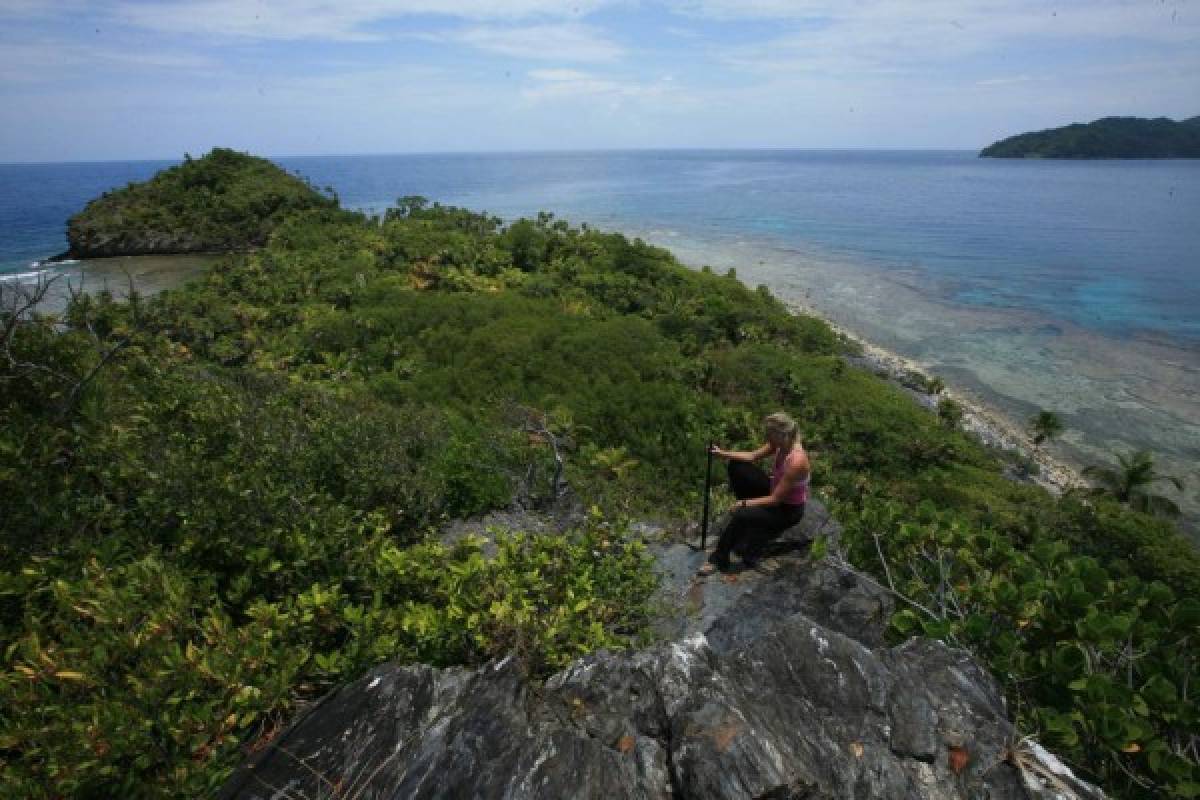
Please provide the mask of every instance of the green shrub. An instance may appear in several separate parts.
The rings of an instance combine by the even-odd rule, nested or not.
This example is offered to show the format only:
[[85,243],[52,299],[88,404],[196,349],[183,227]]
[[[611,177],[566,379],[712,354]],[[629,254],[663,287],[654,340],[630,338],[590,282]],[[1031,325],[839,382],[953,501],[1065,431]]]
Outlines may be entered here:
[[983,658],[1005,685],[1020,727],[1037,735],[1096,780],[1125,796],[1149,796],[1158,792],[1185,797],[1200,777],[1200,769],[1185,751],[1200,721],[1196,704],[1180,701],[1198,667],[1194,648],[1178,646],[1200,635],[1200,602],[1178,596],[1165,584],[1111,571],[1094,557],[1077,555],[1060,539],[1040,536],[1018,548],[1006,536],[955,511],[939,510],[927,500],[914,510],[882,497],[868,497],[858,512],[846,510],[844,538],[852,561],[871,566],[905,600],[890,625],[900,638],[919,633],[967,646]]
[[768,291],[747,289],[731,275],[686,271],[663,249],[542,216],[505,227],[491,217],[407,197],[380,221],[322,204],[276,217],[262,250],[224,260],[189,287],[121,305],[104,296],[73,303],[63,325],[23,319],[0,363],[0,493],[7,501],[0,523],[0,793],[18,796],[174,796],[206,793],[233,767],[237,744],[262,744],[298,704],[386,659],[469,665],[516,651],[537,676],[591,648],[630,644],[642,631],[653,574],[625,532],[596,518],[572,537],[502,537],[496,559],[486,559],[477,540],[446,548],[428,535],[449,519],[557,499],[556,456],[578,497],[609,515],[695,516],[705,442],[756,447],[764,414],[784,407],[796,416],[814,463],[813,482],[844,523],[851,559],[912,601],[891,620],[895,636],[921,632],[975,648],[1006,686],[1022,729],[1043,736],[1088,775],[1122,796],[1195,795],[1195,650],[1200,563],[1172,527],[1101,500],[1062,499],[1002,478],[1003,461],[890,386],[839,358],[851,347],[818,320],[790,315]]
[[[64,559],[38,560],[17,573],[0,574],[0,593],[24,607],[0,666],[0,794],[32,798],[64,796],[176,797],[210,794],[226,778],[239,757],[238,744],[269,738],[298,703],[387,659],[468,666],[514,652],[534,675],[543,675],[593,648],[626,646],[644,633],[646,602],[656,582],[643,548],[620,528],[593,516],[585,530],[569,537],[500,535],[495,559],[484,558],[478,538],[450,547],[430,543],[402,548],[369,527],[357,531],[359,546],[341,554],[324,581],[306,585],[298,579],[272,599],[256,595],[233,612],[206,574],[170,566],[159,554],[106,563],[93,558],[77,568]],[[259,574],[270,573],[274,563],[258,563]],[[328,532],[313,530],[306,537],[320,540]]]
[[73,255],[115,255],[146,252],[201,252],[243,249],[265,243],[272,228],[289,215],[303,209],[335,206],[336,201],[317,192],[305,180],[292,176],[266,160],[220,147],[198,159],[186,158],[182,164],[162,171],[151,179],[102,195],[69,220],[67,234]]

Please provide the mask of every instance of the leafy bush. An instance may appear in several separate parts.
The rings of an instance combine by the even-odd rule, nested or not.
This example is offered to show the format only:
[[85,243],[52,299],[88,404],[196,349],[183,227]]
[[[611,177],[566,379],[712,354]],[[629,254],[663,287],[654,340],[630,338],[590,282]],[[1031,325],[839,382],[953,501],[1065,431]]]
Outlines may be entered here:
[[67,232],[71,255],[78,257],[145,253],[207,252],[243,249],[264,244],[272,228],[291,213],[308,208],[333,206],[337,202],[318,193],[306,181],[288,174],[267,160],[217,147],[204,157],[194,160],[189,157],[179,165],[160,172],[150,180],[102,195],[69,220]]
[[1039,535],[1022,548],[994,529],[926,501],[914,509],[874,495],[856,512],[844,511],[845,537],[852,561],[873,566],[906,603],[891,619],[892,630],[901,638],[918,633],[968,647],[983,658],[1006,686],[1019,726],[1041,736],[1067,758],[1122,795],[1139,796],[1161,792],[1186,798],[1199,787],[1200,771],[1190,750],[1200,719],[1195,702],[1181,702],[1198,667],[1195,649],[1182,645],[1200,635],[1200,603],[1193,597],[1179,597],[1162,581],[1149,581],[1106,567],[1094,557],[1074,554],[1062,539]]
[[[94,557],[76,569],[63,559],[43,559],[4,577],[0,592],[24,606],[0,672],[0,765],[0,794],[17,797],[96,796],[169,797],[205,795],[215,790],[234,767],[242,740],[260,748],[299,703],[388,659],[440,664],[477,664],[513,652],[538,676],[598,647],[620,647],[636,639],[644,629],[646,601],[656,582],[643,549],[621,529],[594,516],[586,529],[573,537],[500,535],[498,556],[485,559],[478,538],[449,547],[434,543],[401,548],[368,525],[340,541],[350,546],[322,581],[240,603],[235,613],[205,574],[170,565],[158,554],[107,562]],[[271,572],[276,562],[259,562],[260,574]],[[314,529],[306,538],[320,540],[329,532]]]
[[[794,316],[765,290],[749,290],[733,276],[685,270],[663,249],[542,216],[506,226],[487,216],[407,197],[378,220],[321,203],[275,214],[261,250],[225,259],[192,286],[120,305],[104,295],[74,303],[62,322],[0,316],[6,348],[0,354],[0,492],[7,499],[0,534],[0,793],[16,796],[167,796],[205,794],[229,772],[241,746],[261,746],[297,706],[384,659],[471,665],[515,650],[540,675],[590,648],[628,644],[641,635],[652,578],[643,554],[619,526],[596,516],[569,538],[501,537],[496,558],[485,558],[478,540],[446,548],[429,535],[449,519],[559,498],[558,469],[586,505],[668,521],[697,512],[704,443],[712,439],[740,449],[760,443],[762,415],[783,407],[795,414],[814,460],[813,483],[844,523],[851,559],[912,601],[891,622],[897,637],[919,632],[973,647],[1005,683],[1022,728],[1046,738],[1089,775],[1123,796],[1196,795],[1195,606],[1200,573],[1196,552],[1168,525],[1098,499],[1053,496],[1002,478],[1003,461],[893,388],[841,359],[845,343],[817,319]],[[198,195],[213,195],[206,177],[183,165]]]

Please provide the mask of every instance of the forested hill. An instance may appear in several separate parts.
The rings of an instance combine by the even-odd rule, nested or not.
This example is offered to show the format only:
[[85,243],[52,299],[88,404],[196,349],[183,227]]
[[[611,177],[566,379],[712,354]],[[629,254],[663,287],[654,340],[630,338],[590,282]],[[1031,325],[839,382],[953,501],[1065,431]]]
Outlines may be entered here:
[[147,182],[133,183],[95,199],[67,222],[68,251],[63,256],[81,258],[152,254],[207,253],[240,250],[262,245],[275,225],[296,210],[336,206],[334,199],[322,195],[304,180],[290,174],[268,160],[218,147],[199,159],[186,158],[182,164],[160,172]]
[[[944,398],[936,415],[846,357],[852,348],[818,319],[793,315],[766,288],[749,289],[732,273],[685,269],[664,249],[544,215],[513,222],[408,197],[377,218],[304,197],[306,209],[270,206],[261,248],[224,257],[194,284],[153,297],[79,296],[61,319],[28,315],[19,288],[1,287],[0,329],[0,798],[197,797],[212,794],[241,759],[271,743],[298,710],[383,663],[476,667],[512,653],[535,682],[595,649],[620,649],[644,641],[655,579],[639,537],[647,519],[675,529],[700,515],[705,445],[710,440],[744,451],[761,443],[763,415],[783,408],[796,416],[814,458],[813,490],[840,523],[847,558],[902,597],[886,628],[892,644],[920,635],[971,649],[1004,689],[1018,729],[1057,751],[1083,776],[1124,797],[1197,796],[1200,558],[1169,522],[1132,509],[1138,493],[1056,496],[1006,477],[1029,467],[986,449],[959,429],[961,410]],[[477,539],[441,540],[451,521],[507,510],[555,508],[563,502],[582,510],[565,536],[510,531],[489,551]],[[180,198],[198,220],[252,202],[257,190],[244,184],[227,198],[204,183]],[[123,218],[111,217],[101,234],[122,236]],[[989,770],[972,749],[968,769]],[[715,494],[718,514],[732,499]]]
[[996,142],[981,151],[980,157],[1021,158],[1026,157],[1090,159],[1109,158],[1200,158],[1200,116],[1178,122],[1167,118],[1107,117],[1086,124],[1078,123],[1058,128],[1016,135]]

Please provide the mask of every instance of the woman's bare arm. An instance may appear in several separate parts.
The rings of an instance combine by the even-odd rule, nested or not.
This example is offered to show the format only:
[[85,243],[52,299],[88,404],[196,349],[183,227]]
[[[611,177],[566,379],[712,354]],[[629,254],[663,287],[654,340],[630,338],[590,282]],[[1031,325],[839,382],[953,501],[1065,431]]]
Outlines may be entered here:
[[712,453],[717,456],[731,461],[750,462],[756,461],[774,452],[774,449],[769,442],[753,451],[728,451],[714,445],[712,448]]

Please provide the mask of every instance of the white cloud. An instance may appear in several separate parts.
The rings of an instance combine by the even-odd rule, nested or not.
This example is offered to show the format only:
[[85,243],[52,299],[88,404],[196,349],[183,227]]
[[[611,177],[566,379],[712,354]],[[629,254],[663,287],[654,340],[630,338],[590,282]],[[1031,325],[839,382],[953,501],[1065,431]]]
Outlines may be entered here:
[[447,35],[446,38],[489,52],[514,58],[529,59],[586,62],[614,61],[624,53],[623,49],[590,27],[569,23],[565,24],[515,27],[503,26],[475,26]]
[[553,82],[576,81],[588,80],[591,77],[586,73],[578,70],[568,69],[542,69],[538,70],[533,70],[528,73],[529,77],[539,81]]
[[170,3],[153,3],[142,0],[127,0],[116,5],[115,16],[122,21],[143,28],[164,32],[238,38],[290,40],[320,39],[354,41],[376,39],[369,29],[371,25],[418,15],[431,15],[473,21],[519,20],[540,18],[571,19],[590,13],[612,0],[580,0],[568,6],[556,0],[367,0],[342,0],[336,3],[325,0],[183,0]]
[[0,0],[0,18],[36,18],[61,16],[63,12],[83,10],[87,8],[85,0],[61,0],[61,2],[47,2],[47,0]]
[[[516,85],[482,84],[437,68],[399,63],[380,68],[337,71],[311,75],[279,75],[252,82],[235,73],[221,73],[183,88],[170,81],[108,82],[95,86],[74,84],[54,93],[28,92],[6,98],[5,118],[22,122],[0,131],[0,153],[24,160],[52,160],[65,158],[127,158],[178,157],[184,152],[200,153],[218,144],[267,155],[460,149],[482,149],[483,136],[491,136],[519,101]],[[87,120],[88,136],[79,137],[79,120]],[[56,137],[61,129],[73,132],[72,137]]]
[[1165,3],[1132,3],[1108,0],[1052,6],[1030,0],[1002,3],[991,0],[925,0],[919,4],[904,0],[867,0],[857,3],[807,2],[788,3],[757,0],[744,4],[721,0],[698,0],[678,7],[689,13],[717,18],[779,17],[787,30],[769,41],[725,49],[725,63],[763,73],[825,73],[830,74],[904,72],[952,63],[959,59],[1019,47],[1029,48],[1059,46],[1050,42],[1132,40],[1167,46],[1200,43],[1200,15],[1186,21]]
[[151,72],[163,71],[200,73],[219,68],[219,63],[207,56],[174,50],[169,51],[142,47],[125,47],[113,45],[97,45],[54,39],[42,39],[17,43],[5,42],[0,47],[0,80],[16,85],[35,85],[116,71],[136,72],[143,79]]
[[1006,86],[1042,80],[1045,78],[1032,76],[1027,74],[1022,74],[1018,75],[992,78],[976,81],[976,85],[984,87]]
[[1160,36],[1195,35],[1198,19],[1181,0],[1161,0],[1151,3],[1122,0],[1066,0],[1051,4],[1036,0],[857,0],[853,3],[834,0],[668,0],[668,4],[679,14],[705,19],[794,21],[799,20],[865,21],[874,20],[878,25],[911,24],[921,25],[931,21],[947,24],[957,21],[963,30],[979,25],[990,26],[1000,25],[1004,29],[1020,28],[1032,33],[1039,31],[1103,36],[1146,35]]
[[521,96],[530,103],[559,100],[572,100],[584,98],[606,100],[613,109],[628,101],[640,101],[653,99],[658,103],[668,100],[675,106],[688,105],[690,101],[687,95],[675,86],[672,76],[665,76],[654,81],[622,80],[571,69],[555,69],[533,70],[527,73],[532,82],[521,89]]
[[742,19],[793,19],[812,15],[813,8],[825,12],[839,6],[826,2],[806,2],[802,0],[675,0],[670,5],[679,13],[700,17],[725,20]]
[[[0,0],[0,92],[4,97],[0,150],[10,157],[142,157],[225,144],[267,153],[643,146],[976,146],[1012,132],[1111,114],[1191,116],[1200,76],[1200,15],[1183,0],[922,0],[543,0]],[[319,47],[319,43],[387,40],[386,47]],[[77,137],[80,118],[88,119],[88,137]],[[620,20],[600,9],[632,12]],[[405,47],[415,40],[440,47]]]

